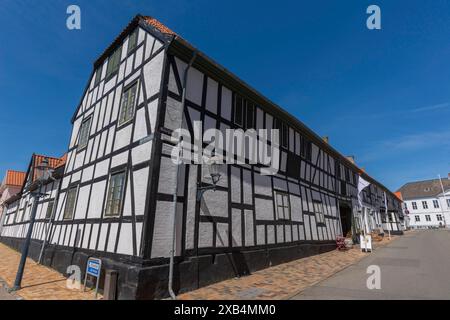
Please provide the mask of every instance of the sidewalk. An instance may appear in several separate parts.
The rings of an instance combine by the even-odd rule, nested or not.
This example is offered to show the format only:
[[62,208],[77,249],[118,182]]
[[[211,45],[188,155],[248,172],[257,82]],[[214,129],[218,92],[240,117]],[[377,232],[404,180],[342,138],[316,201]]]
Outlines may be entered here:
[[[180,295],[177,298],[181,300],[239,300],[243,299],[252,300],[268,299],[277,300],[286,300],[325,279],[366,257],[369,254],[361,252],[358,244],[354,248],[347,251],[340,251],[336,250],[305,258],[296,260],[258,271],[246,277],[238,278],[227,280]],[[384,246],[398,238],[393,235],[389,241],[386,236],[381,242],[374,242],[374,250]]]
[[[38,264],[31,259],[27,259],[25,270],[22,282],[22,288],[13,294],[27,300],[95,300],[95,294],[91,291],[84,292],[74,289],[68,289],[66,286],[66,278],[61,274],[54,270]],[[14,282],[20,258],[20,254],[16,251],[0,243],[0,277],[10,289]],[[4,291],[0,297],[8,298]]]

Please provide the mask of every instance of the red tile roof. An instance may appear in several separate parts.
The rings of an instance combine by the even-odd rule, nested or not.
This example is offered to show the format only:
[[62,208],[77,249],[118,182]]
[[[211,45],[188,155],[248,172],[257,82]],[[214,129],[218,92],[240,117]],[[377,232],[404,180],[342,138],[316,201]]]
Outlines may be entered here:
[[[66,154],[64,155],[60,158],[52,157],[41,155],[34,154],[34,160],[33,158],[34,167],[38,166],[46,157],[48,159],[49,167],[54,169],[59,167],[65,164],[66,160]],[[33,182],[36,178],[36,176],[37,172],[35,170],[34,173]]]
[[26,173],[24,172],[12,170],[7,170],[3,182],[4,185],[13,186],[22,186],[26,175]]
[[160,31],[160,32],[171,35],[177,35],[177,34],[166,26],[156,19],[152,17],[148,16],[142,16],[143,20],[148,24],[154,27]]

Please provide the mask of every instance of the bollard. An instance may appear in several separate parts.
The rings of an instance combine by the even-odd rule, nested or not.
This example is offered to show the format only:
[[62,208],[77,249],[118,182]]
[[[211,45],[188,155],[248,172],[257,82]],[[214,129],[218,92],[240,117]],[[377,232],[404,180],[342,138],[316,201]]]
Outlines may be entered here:
[[104,294],[104,300],[116,300],[116,291],[118,274],[117,270],[107,269],[105,273]]

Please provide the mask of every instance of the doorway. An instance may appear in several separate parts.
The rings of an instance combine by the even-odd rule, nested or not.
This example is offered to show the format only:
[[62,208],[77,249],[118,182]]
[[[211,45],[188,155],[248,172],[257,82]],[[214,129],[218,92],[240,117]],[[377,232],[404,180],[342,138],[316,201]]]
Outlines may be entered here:
[[350,230],[351,232],[352,226],[352,212],[351,207],[349,204],[343,203],[339,203],[340,221],[341,219],[341,222],[342,234],[345,238]]

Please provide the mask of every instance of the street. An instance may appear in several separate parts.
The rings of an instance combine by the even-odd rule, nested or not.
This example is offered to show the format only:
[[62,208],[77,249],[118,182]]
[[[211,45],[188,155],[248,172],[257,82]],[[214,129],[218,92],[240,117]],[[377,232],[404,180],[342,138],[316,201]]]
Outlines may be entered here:
[[[386,246],[375,251],[355,264],[339,272],[327,279],[293,297],[294,300],[328,299],[450,299],[450,230],[424,230],[408,233]],[[380,266],[381,273],[381,289],[368,289],[366,285],[367,280],[370,275],[366,273],[367,267],[372,265]]]

